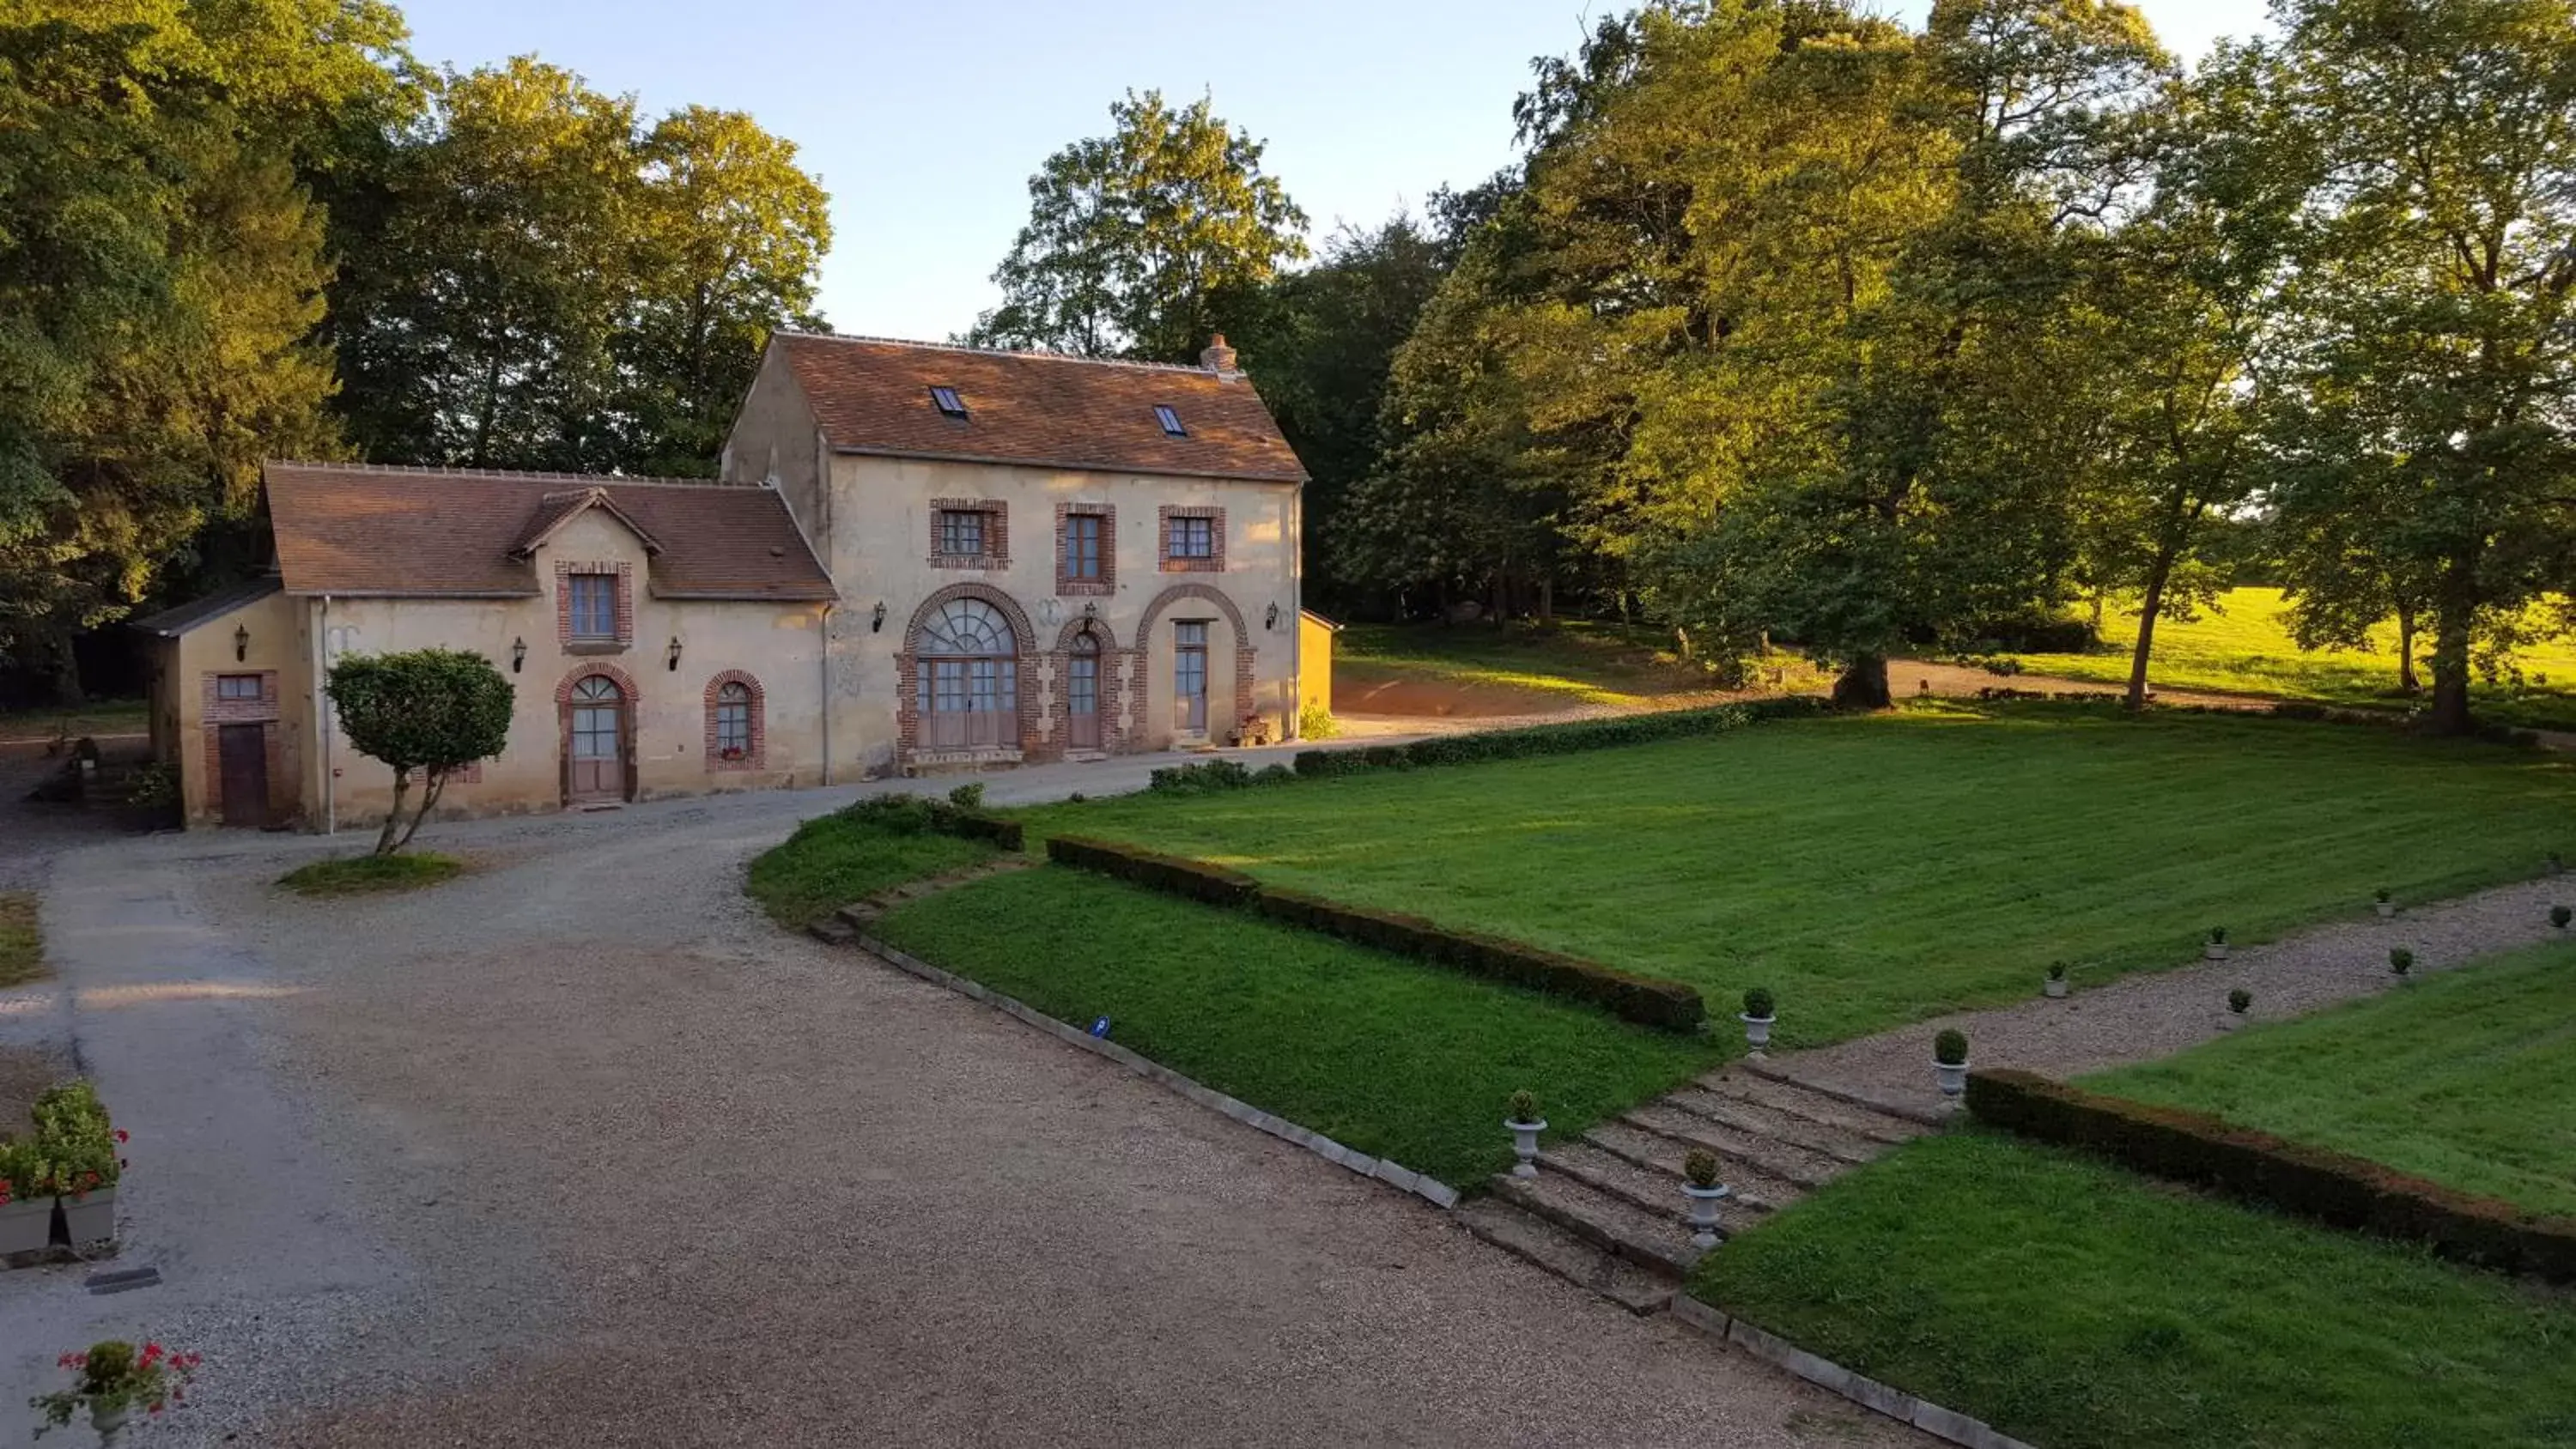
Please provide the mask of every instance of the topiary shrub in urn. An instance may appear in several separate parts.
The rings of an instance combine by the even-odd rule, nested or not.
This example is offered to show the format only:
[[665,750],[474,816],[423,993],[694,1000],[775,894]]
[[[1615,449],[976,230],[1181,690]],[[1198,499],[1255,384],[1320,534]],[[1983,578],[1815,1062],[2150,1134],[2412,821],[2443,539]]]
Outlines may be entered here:
[[1511,1171],[1513,1176],[1527,1178],[1537,1176],[1538,1136],[1547,1126],[1533,1094],[1525,1089],[1511,1093],[1508,1103],[1509,1114],[1504,1124],[1513,1134],[1516,1162]]
[[2391,890],[2382,886],[2374,892],[2374,908],[2377,915],[2383,919],[2393,917],[2396,913],[2396,907]]
[[1934,1060],[1938,1087],[1943,1096],[1956,1098],[1962,1094],[1970,1065],[1968,1039],[1963,1032],[1951,1027],[1936,1034],[1934,1045]]
[[2388,958],[2390,970],[2400,981],[2410,980],[2415,958],[2411,950],[2401,947],[2390,949]]
[[2223,926],[2214,926],[2208,931],[2204,946],[2204,958],[2211,960],[2227,960],[2230,954],[2227,928]]
[[1705,1148],[1692,1148],[1685,1157],[1683,1190],[1688,1204],[1688,1222],[1692,1230],[1692,1246],[1704,1250],[1717,1246],[1720,1204],[1731,1191],[1719,1181],[1720,1166],[1715,1155]]
[[2221,1017],[2219,1023],[2222,1030],[2233,1031],[2242,1025],[2250,1009],[2252,994],[2244,988],[2235,988],[2228,993],[2227,1010]]
[[1739,1019],[1744,1025],[1748,1044],[1756,1053],[1767,1048],[1772,1028],[1776,1021],[1775,999],[1769,988],[1756,986],[1745,991],[1742,998],[1743,1009]]
[[2049,966],[2043,986],[2043,993],[2047,998],[2058,999],[2067,997],[2069,989],[2067,964],[2063,961],[2056,961]]

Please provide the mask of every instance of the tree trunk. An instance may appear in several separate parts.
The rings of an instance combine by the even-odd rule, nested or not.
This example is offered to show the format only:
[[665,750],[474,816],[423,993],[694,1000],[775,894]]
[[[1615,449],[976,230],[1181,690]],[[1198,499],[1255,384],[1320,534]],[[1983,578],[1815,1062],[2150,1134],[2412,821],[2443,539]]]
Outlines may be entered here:
[[2140,613],[2129,679],[2123,703],[2127,710],[2140,711],[2146,707],[2149,670],[2154,634],[2160,615],[2162,597],[2169,579],[2173,560],[2171,551],[2160,550],[2152,560],[2140,605]]
[[2469,700],[2471,608],[2456,599],[2445,599],[2437,611],[2432,661],[2433,684],[2428,723],[2431,732],[2442,735],[2465,735],[2475,729]]
[[410,781],[408,770],[396,770],[393,796],[373,853],[380,856],[393,854],[401,844],[396,838]]
[[1832,704],[1839,709],[1873,710],[1886,709],[1892,705],[1886,657],[1874,653],[1854,656],[1834,682],[1831,697]]
[[1553,577],[1542,576],[1538,584],[1538,602],[1539,618],[1542,625],[1552,625],[1555,621],[1553,607]]
[[2398,669],[2399,687],[2402,693],[2411,696],[2421,692],[2421,684],[2416,671],[2413,651],[2417,630],[2415,609],[2411,603],[2401,601],[2397,607],[2399,630]]
[[429,772],[426,776],[421,800],[399,840],[395,842],[393,849],[397,851],[407,846],[442,794],[446,776],[445,770]]

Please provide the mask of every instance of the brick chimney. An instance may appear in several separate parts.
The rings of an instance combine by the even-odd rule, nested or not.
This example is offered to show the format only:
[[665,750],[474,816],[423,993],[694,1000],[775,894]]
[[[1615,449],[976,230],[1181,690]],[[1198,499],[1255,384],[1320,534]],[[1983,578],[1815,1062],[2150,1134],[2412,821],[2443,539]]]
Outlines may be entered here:
[[1237,374],[1237,352],[1228,345],[1222,333],[1215,333],[1212,337],[1210,346],[1202,351],[1200,359],[1202,367],[1223,377],[1229,377]]

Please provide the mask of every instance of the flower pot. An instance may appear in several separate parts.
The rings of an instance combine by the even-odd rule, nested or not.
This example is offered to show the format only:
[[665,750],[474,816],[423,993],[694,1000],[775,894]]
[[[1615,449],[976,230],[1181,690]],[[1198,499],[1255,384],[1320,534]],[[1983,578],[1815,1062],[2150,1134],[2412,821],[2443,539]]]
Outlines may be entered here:
[[2389,901],[2374,901],[2375,914],[2380,918],[2385,919],[2393,918],[2397,911],[2396,903]]
[[2204,944],[2204,959],[2216,961],[2229,959],[2230,948],[2227,942],[2209,942]]
[[2069,982],[2063,978],[2049,978],[2044,981],[2043,993],[2046,998],[2061,999],[2067,997],[2069,990]]
[[65,1196],[59,1199],[64,1211],[69,1242],[75,1247],[115,1237],[115,1187],[109,1186],[93,1190],[81,1196]]
[[1548,1125],[1544,1119],[1526,1123],[1507,1120],[1503,1124],[1513,1133],[1515,1154],[1518,1160],[1511,1170],[1513,1176],[1525,1178],[1538,1176],[1534,1160],[1539,1151],[1538,1136]]
[[127,1425],[131,1410],[129,1406],[122,1405],[111,1407],[104,1405],[93,1405],[90,1414],[92,1427],[97,1432],[102,1449],[117,1443],[122,1431]]
[[2236,1031],[2245,1021],[2245,1015],[2231,1010],[2220,1013],[2218,1024],[2221,1031]]
[[1941,1095],[1955,1097],[1962,1095],[1970,1065],[1967,1061],[1954,1064],[1935,1061],[1936,1078]]
[[1747,1042],[1752,1049],[1759,1051],[1767,1047],[1772,1027],[1776,1021],[1776,1015],[1757,1017],[1739,1012],[1739,1019],[1744,1025]]
[[1718,1235],[1720,1203],[1731,1191],[1726,1185],[1720,1184],[1704,1188],[1686,1182],[1682,1189],[1688,1202],[1687,1221],[1692,1230],[1691,1246],[1704,1250],[1716,1246],[1719,1241]]
[[0,1256],[40,1250],[48,1245],[54,1200],[50,1197],[41,1197],[30,1200],[10,1202],[0,1206]]

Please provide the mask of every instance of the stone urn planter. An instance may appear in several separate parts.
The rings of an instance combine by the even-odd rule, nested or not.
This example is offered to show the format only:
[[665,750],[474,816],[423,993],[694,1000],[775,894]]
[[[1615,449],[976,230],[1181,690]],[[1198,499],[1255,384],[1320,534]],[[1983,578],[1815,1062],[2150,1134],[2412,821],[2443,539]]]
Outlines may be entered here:
[[2219,1026],[2222,1031],[2234,1031],[2243,1025],[2249,1011],[2252,999],[2251,993],[2243,988],[2237,988],[2229,993],[2227,1010],[2220,1015]]
[[2226,929],[2220,926],[2211,930],[2204,944],[2204,959],[2218,961],[2229,959],[2230,951]]
[[2047,999],[2064,999],[2070,992],[2064,963],[2056,963],[2051,966],[2043,984],[2043,994]]
[[1692,1231],[1691,1242],[1693,1247],[1704,1250],[1715,1247],[1719,1241],[1720,1203],[1731,1194],[1731,1189],[1721,1183],[1704,1187],[1685,1182],[1682,1189],[1687,1201],[1687,1221]]
[[1506,1120],[1504,1124],[1513,1134],[1514,1150],[1517,1160],[1510,1173],[1515,1177],[1530,1178],[1538,1175],[1535,1159],[1539,1151],[1538,1137],[1547,1127],[1546,1120],[1540,1118],[1530,1121]]
[[23,1201],[13,1200],[0,1206],[0,1257],[18,1253],[38,1251],[46,1247],[50,1239],[50,1227],[54,1201],[49,1195]]
[[1966,1035],[1954,1029],[1945,1029],[1936,1036],[1934,1058],[1937,1087],[1944,1097],[1955,1098],[1962,1096],[1970,1065]]
[[1776,1018],[1775,998],[1769,988],[1755,987],[1744,991],[1739,1019],[1743,1023],[1749,1048],[1758,1055],[1767,1048]]
[[77,1196],[66,1196],[60,1199],[66,1221],[68,1241],[76,1247],[89,1243],[113,1238],[116,1234],[115,1207],[115,1187],[111,1185]]
[[122,1433],[129,1421],[131,1410],[127,1406],[110,1407],[100,1404],[90,1410],[90,1423],[98,1435],[102,1449],[109,1449],[120,1442]]
[[2381,919],[2393,918],[2397,911],[2397,906],[2390,891],[2381,888],[2375,895],[2373,904],[2375,913]]

